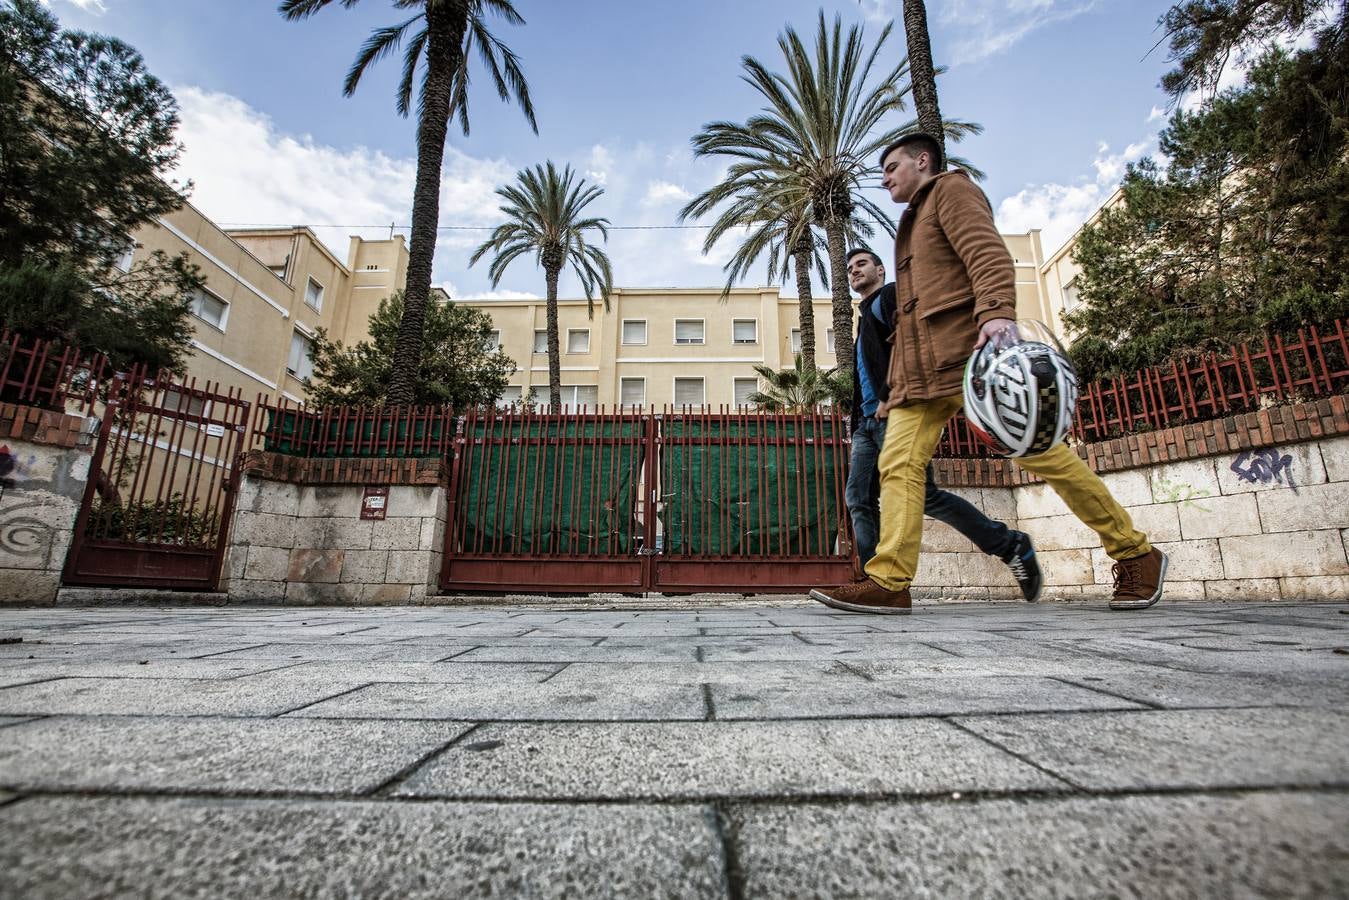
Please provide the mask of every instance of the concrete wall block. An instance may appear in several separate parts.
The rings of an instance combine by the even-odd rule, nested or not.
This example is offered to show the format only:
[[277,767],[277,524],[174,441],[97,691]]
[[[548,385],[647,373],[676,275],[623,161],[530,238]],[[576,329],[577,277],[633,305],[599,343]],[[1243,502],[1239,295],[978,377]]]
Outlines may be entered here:
[[1188,540],[1254,534],[1261,533],[1260,519],[1254,494],[1247,493],[1228,496],[1220,496],[1185,502],[1177,504],[1182,538]]
[[369,583],[380,584],[385,583],[390,551],[352,550],[345,553],[340,579],[343,582]]
[[58,572],[63,570],[73,541],[73,531],[54,532],[46,567],[48,571]]
[[1072,514],[1019,520],[1018,527],[1033,537],[1037,551],[1047,551],[1092,548],[1100,545],[1099,536]]
[[361,586],[361,593],[358,602],[363,605],[379,606],[388,605],[399,605],[409,603],[411,586],[406,584],[366,584]]
[[1216,496],[1221,492],[1215,469],[1215,462],[1211,457],[1202,459],[1178,461],[1150,467],[1146,470],[1154,503],[1178,503]]
[[1215,458],[1215,465],[1221,491],[1224,495],[1288,489],[1290,483],[1300,488],[1307,485],[1327,483],[1326,472],[1317,442],[1308,442],[1223,455]]
[[243,578],[243,574],[247,563],[248,547],[240,545],[230,545],[225,552],[222,567],[222,580],[227,583]]
[[348,605],[358,603],[364,585],[355,583],[324,584],[316,583],[300,583],[292,582],[285,585],[285,599],[288,604],[301,605]]
[[1037,483],[1012,489],[1016,507],[1016,519],[1019,521],[1027,519],[1067,515],[1069,511],[1061,499],[1047,484]]
[[325,583],[339,583],[347,551],[339,549],[315,549],[303,548],[291,551],[286,580],[292,582]]
[[411,551],[420,549],[420,538],[423,521],[435,521],[434,519],[395,518],[372,522],[370,549],[380,550]]
[[57,592],[60,586],[60,573],[55,571],[35,570],[0,569],[0,605],[9,604],[26,604],[49,605],[54,604]]
[[289,549],[294,547],[296,535],[294,516],[259,513],[244,510],[236,513],[232,528],[232,543],[237,544],[283,548]]
[[234,601],[254,603],[278,603],[286,598],[288,584],[282,581],[237,579],[231,581],[228,585],[228,596]]
[[307,486],[300,492],[298,505],[296,514],[302,517],[314,517],[355,519],[359,517],[363,486],[320,486]]
[[1320,452],[1327,477],[1328,482],[1349,482],[1349,437],[1337,437],[1321,441],[1319,445]]
[[412,604],[422,604],[426,603],[428,595],[436,588],[429,588],[425,585],[409,585],[409,593],[408,602]]
[[1257,499],[1262,533],[1269,533],[1330,528],[1349,528],[1349,482],[1301,486],[1295,491],[1291,489],[1265,491],[1252,495]]
[[1220,538],[1223,564],[1227,579],[1340,575],[1349,574],[1349,566],[1343,539],[1339,530],[1319,530]]
[[368,550],[371,546],[373,526],[375,522],[371,520],[310,518],[297,520],[297,546],[327,549],[360,550]]
[[389,553],[386,573],[383,581],[390,584],[429,584],[438,573],[432,570],[431,551],[394,551]]
[[1171,581],[1198,581],[1224,579],[1225,573],[1219,541],[1215,539],[1207,539],[1178,542],[1159,542],[1153,545],[1168,555],[1168,568],[1166,576],[1167,590],[1169,594]]
[[1011,488],[985,488],[981,491],[983,500],[981,508],[988,517],[1006,524],[1013,528],[1017,527],[1018,515],[1016,502]]
[[1091,551],[1086,549],[1061,550],[1038,552],[1037,555],[1045,583],[1058,586],[1093,584],[1094,580]]
[[974,545],[956,530],[947,524],[931,518],[925,518],[924,522],[921,549],[922,553],[940,552],[953,553],[965,553],[976,552]]
[[446,523],[444,518],[421,518],[419,539],[416,549],[423,550],[440,551],[444,548]]
[[1330,600],[1343,601],[1349,597],[1349,576],[1340,575],[1311,576],[1301,576],[1286,577],[1279,579],[1283,598],[1290,600]]
[[1112,495],[1124,507],[1148,505],[1154,503],[1148,472],[1144,470],[1129,470],[1129,471],[1106,473],[1100,476]]
[[36,516],[26,515],[30,510],[4,511],[4,517],[0,524],[0,528],[3,532],[3,539],[0,543],[0,569],[13,570],[45,570],[49,568],[57,533],[53,527]]
[[[1150,542],[1172,542],[1181,540],[1181,530],[1178,505],[1174,503],[1158,503],[1145,506],[1130,507],[1126,508],[1136,528],[1146,533]],[[1099,544],[1099,537],[1092,532],[1095,542]]]
[[1041,595],[1041,599],[1047,601],[1079,601],[1087,599],[1086,591],[1090,590],[1088,586],[1081,585],[1051,584],[1046,582]]
[[438,486],[404,485],[390,486],[387,514],[389,518],[404,517],[435,517],[440,509],[442,516],[445,503],[445,490]]
[[1212,601],[1266,601],[1277,600],[1281,598],[1280,580],[1275,578],[1266,579],[1241,579],[1209,581],[1205,583],[1206,599]]
[[288,549],[258,546],[253,546],[248,549],[247,560],[243,580],[282,581],[287,578],[290,558],[292,551]]
[[1003,587],[1015,585],[1015,581],[1005,563],[998,559],[979,552],[962,554],[959,564],[960,586],[965,587]]
[[238,509],[258,513],[266,513],[282,515],[294,515],[301,496],[301,488],[297,485],[245,477],[244,482],[236,501]]
[[961,584],[960,565],[967,554],[940,553],[922,553],[919,557],[918,568],[913,582],[914,586],[952,588]]

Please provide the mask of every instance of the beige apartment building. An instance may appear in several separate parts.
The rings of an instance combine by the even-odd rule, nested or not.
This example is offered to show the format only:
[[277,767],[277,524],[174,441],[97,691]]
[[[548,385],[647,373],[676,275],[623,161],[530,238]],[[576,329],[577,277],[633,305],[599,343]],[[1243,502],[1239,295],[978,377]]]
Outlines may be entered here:
[[[239,389],[249,401],[261,394],[303,402],[312,341],[320,327],[348,346],[368,337],[368,320],[380,301],[405,284],[408,254],[401,234],[382,241],[350,237],[345,261],[334,255],[309,228],[222,229],[189,204],[182,208],[137,232],[135,254],[187,252],[204,276],[205,286],[194,299],[191,377]],[[564,404],[570,409],[586,406],[739,406],[760,386],[754,365],[788,369],[800,347],[797,298],[780,296],[778,287],[736,288],[723,301],[719,288],[624,288],[615,288],[608,313],[598,303],[592,320],[583,299],[559,300],[559,333]],[[547,399],[546,303],[543,299],[458,301],[488,314],[495,323],[491,346],[500,346],[518,365],[502,403]],[[1044,281],[1045,267],[1038,230],[1004,237],[1016,264],[1018,314],[1061,327]],[[835,365],[831,305],[827,296],[815,299],[816,361],[825,369]]]

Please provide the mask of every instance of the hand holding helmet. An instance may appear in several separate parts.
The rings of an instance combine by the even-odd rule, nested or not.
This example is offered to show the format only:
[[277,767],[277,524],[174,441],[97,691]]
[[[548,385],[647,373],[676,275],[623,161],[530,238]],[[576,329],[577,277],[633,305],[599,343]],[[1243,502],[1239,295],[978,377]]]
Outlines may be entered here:
[[[981,329],[980,342],[967,363],[964,380],[964,407],[967,420],[1000,455],[1013,458],[1042,454],[1063,441],[1074,420],[1078,395],[1078,378],[1059,341],[1047,327],[1035,320],[995,320]],[[1006,322],[1002,326],[989,329],[988,325]]]

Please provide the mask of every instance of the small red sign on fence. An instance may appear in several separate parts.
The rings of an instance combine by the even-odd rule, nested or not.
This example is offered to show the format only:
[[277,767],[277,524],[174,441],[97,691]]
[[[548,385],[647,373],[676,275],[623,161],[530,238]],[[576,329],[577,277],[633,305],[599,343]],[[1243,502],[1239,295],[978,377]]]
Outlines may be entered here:
[[382,520],[386,518],[389,489],[387,486],[365,486],[363,493],[359,517],[363,520]]

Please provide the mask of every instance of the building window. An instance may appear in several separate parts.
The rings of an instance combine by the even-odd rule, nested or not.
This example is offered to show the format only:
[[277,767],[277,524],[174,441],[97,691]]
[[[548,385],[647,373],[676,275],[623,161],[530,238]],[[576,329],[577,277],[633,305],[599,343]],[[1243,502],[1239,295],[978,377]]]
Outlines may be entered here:
[[758,390],[757,377],[736,377],[733,384],[733,404],[738,407],[750,405],[749,397]]
[[568,329],[567,353],[572,354],[580,354],[589,353],[590,349],[590,334],[589,329]]
[[170,413],[186,414],[192,416],[202,416],[206,415],[207,403],[202,397],[184,395],[179,389],[168,389],[163,393],[159,405],[162,409]]
[[1063,298],[1063,308],[1065,312],[1070,312],[1076,309],[1081,303],[1078,287],[1078,279],[1075,277],[1062,288]]
[[705,343],[704,336],[704,321],[700,319],[676,319],[674,323],[675,327],[675,345],[700,345]]
[[287,365],[287,372],[298,379],[303,380],[312,376],[312,355],[313,343],[309,338],[299,332],[293,332]]
[[798,327],[797,329],[792,329],[790,335],[791,349],[793,353],[799,353],[802,351],[801,336],[801,331]]
[[594,411],[598,404],[598,385],[564,385],[560,388],[563,412],[577,412],[583,409]]
[[123,251],[118,257],[114,264],[117,269],[124,273],[128,273],[132,270],[136,245],[132,241]]
[[703,406],[705,402],[705,380],[701,377],[675,377],[674,382],[674,402],[676,406]]
[[490,330],[483,346],[484,351],[490,353],[494,352],[500,348],[500,334],[499,330]]
[[310,307],[316,311],[321,311],[324,287],[311,277],[307,281],[305,295],[305,303]]
[[621,342],[625,345],[647,345],[647,320],[622,320],[622,335]]
[[546,354],[548,351],[547,338],[547,330],[535,330],[534,337],[533,352],[537,354]]
[[835,333],[833,328],[828,328],[826,331],[826,346],[823,348],[824,352],[833,353],[835,348]]
[[733,344],[757,344],[757,319],[735,319],[733,323]]
[[620,381],[620,406],[645,406],[645,393],[646,379],[642,377],[622,377]]
[[497,407],[505,407],[513,405],[520,405],[522,397],[522,387],[517,385],[507,385],[502,394],[497,401]]
[[202,289],[198,288],[193,291],[191,313],[201,320],[223,331],[225,327],[228,311],[228,304],[214,295]]

